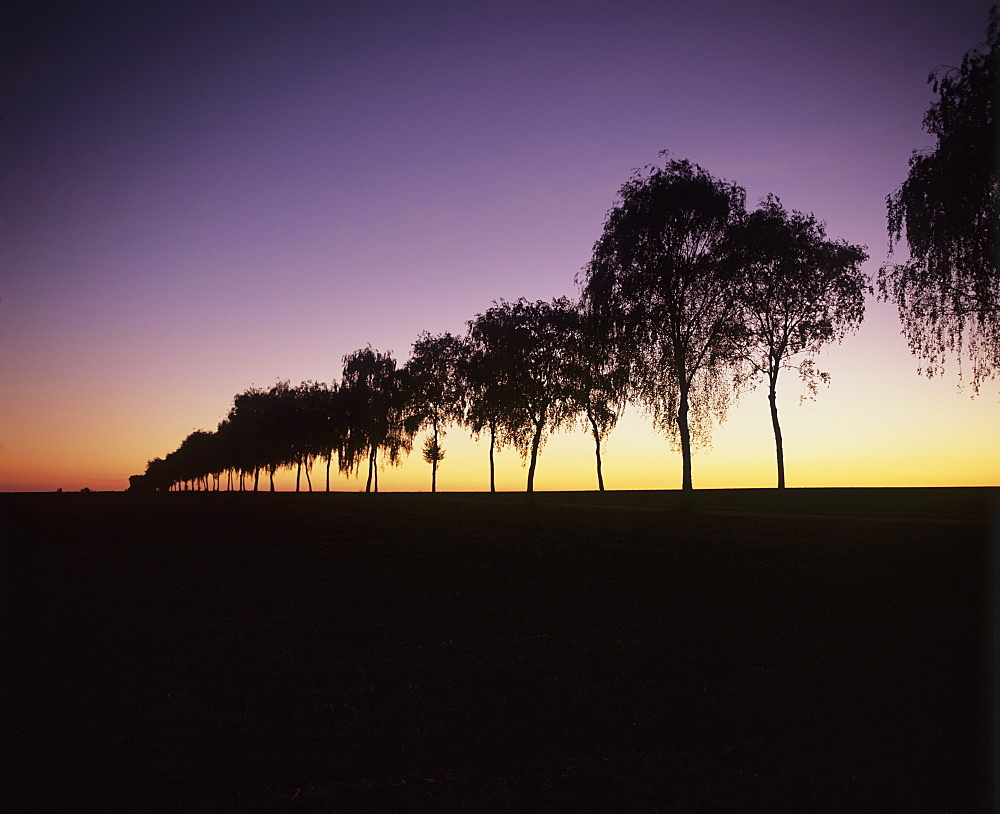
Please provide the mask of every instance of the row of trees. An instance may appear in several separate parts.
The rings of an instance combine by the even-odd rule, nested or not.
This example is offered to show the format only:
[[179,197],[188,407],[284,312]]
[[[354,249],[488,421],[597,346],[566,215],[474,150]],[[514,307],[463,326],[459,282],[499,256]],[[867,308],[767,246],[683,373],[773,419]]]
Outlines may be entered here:
[[226,489],[258,489],[262,471],[273,491],[276,470],[294,467],[299,491],[303,473],[310,491],[315,461],[325,462],[327,490],[333,461],[348,475],[367,467],[366,491],[378,490],[379,461],[397,464],[411,451],[416,434],[427,431],[422,453],[432,468],[431,489],[436,492],[438,466],[445,454],[440,442],[447,427],[459,425],[488,440],[491,491],[495,491],[494,453],[503,446],[517,449],[527,466],[527,491],[533,491],[539,454],[548,436],[562,427],[583,426],[593,439],[598,489],[604,490],[601,450],[627,401],[642,406],[682,453],[682,488],[692,489],[691,452],[710,439],[711,428],[746,384],[766,377],[775,437],[779,488],[786,484],[776,397],[779,372],[793,367],[813,389],[826,375],[817,370],[811,354],[861,325],[868,285],[859,267],[866,258],[863,248],[828,239],[816,217],[786,210],[771,196],[755,212],[745,212],[743,190],[686,161],[671,160],[636,176],[623,186],[580,282],[580,300],[497,302],[469,322],[465,336],[421,334],[402,368],[389,354],[367,347],[345,357],[340,383],[277,384],[268,390],[251,389],[235,397],[232,408],[215,432],[195,431],[167,457],[151,461],[136,487],[219,489],[226,473]]
[[[378,457],[395,465],[411,451],[415,435],[427,429],[422,455],[432,465],[432,491],[444,452],[440,442],[446,427],[458,425],[489,439],[490,487],[495,491],[494,452],[505,445],[516,448],[528,465],[527,490],[532,491],[538,456],[547,436],[560,427],[581,423],[594,437],[598,486],[604,489],[600,450],[627,401],[642,406],[682,455],[682,488],[692,489],[692,450],[710,439],[711,429],[748,383],[766,380],[775,443],[778,487],[785,486],[783,446],[776,399],[780,371],[796,370],[812,394],[829,377],[815,367],[815,352],[860,327],[869,285],[859,266],[868,258],[864,248],[829,238],[815,216],[785,210],[777,198],[767,197],[754,212],[746,212],[744,190],[687,161],[670,160],[632,175],[609,212],[591,260],[578,277],[580,302],[499,302],[469,322],[466,336],[422,334],[402,369],[390,355],[366,348],[345,357],[341,383],[278,384],[241,393],[215,432],[195,431],[167,457],[150,461],[145,475],[132,477],[136,488],[218,487],[227,472],[227,488],[257,486],[262,471],[272,480],[279,467],[296,468],[296,490],[317,459],[325,462],[327,490],[334,457],[341,472],[354,473],[367,463],[367,490],[378,489]],[[887,200],[890,249],[905,238],[910,259],[880,268],[879,295],[898,304],[905,336],[927,375],[937,375],[952,354],[969,362],[974,393],[1000,370],[1000,321],[998,137],[995,109],[1000,78],[1000,13],[992,7],[986,43],[968,52],[959,67],[937,70],[928,79],[939,98],[928,110],[923,125],[938,140],[935,148],[912,154],[908,179]]]

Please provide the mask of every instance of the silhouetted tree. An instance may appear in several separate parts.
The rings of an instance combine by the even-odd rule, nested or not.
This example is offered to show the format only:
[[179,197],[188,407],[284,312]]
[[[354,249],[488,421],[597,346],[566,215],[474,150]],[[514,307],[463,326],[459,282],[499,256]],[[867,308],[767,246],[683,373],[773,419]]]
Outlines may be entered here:
[[296,405],[296,393],[287,381],[279,381],[268,390],[263,400],[263,410],[260,417],[258,442],[261,465],[267,470],[269,478],[269,492],[275,492],[274,475],[278,469],[292,464],[297,460],[293,440],[293,433]]
[[479,315],[468,323],[468,332],[463,345],[463,353],[459,359],[457,372],[465,402],[464,422],[477,440],[484,431],[489,433],[490,493],[496,493],[495,472],[495,451],[507,444],[507,437],[504,431],[506,411],[515,409],[510,394],[510,387],[507,380],[510,372],[507,352],[500,342],[496,321],[485,315]]
[[605,490],[602,466],[602,447],[608,435],[615,426],[623,408],[628,384],[628,366],[622,364],[600,322],[592,312],[580,303],[577,307],[576,323],[567,343],[572,362],[570,373],[573,403],[585,430],[590,432],[595,444],[596,469],[599,491]]
[[251,388],[234,397],[233,405],[227,417],[230,437],[228,443],[232,445],[234,452],[234,462],[240,474],[240,491],[245,490],[245,476],[253,474],[253,491],[258,491],[260,470],[265,467],[267,460],[265,437],[265,424],[269,399],[268,392],[258,388]]
[[325,491],[330,492],[330,472],[332,460],[335,453],[339,453],[345,442],[347,427],[339,386],[335,382],[331,384],[319,384],[310,394],[314,419],[318,423],[315,429],[317,454],[321,456],[326,463],[325,474]]
[[692,490],[691,444],[708,443],[713,419],[722,420],[734,393],[732,369],[738,364],[739,327],[736,321],[738,305],[733,294],[736,269],[723,253],[729,228],[744,212],[745,191],[740,186],[717,179],[687,160],[668,160],[663,168],[649,167],[645,175],[638,172],[620,189],[618,201],[607,214],[603,233],[594,246],[593,258],[583,271],[583,300],[609,328],[619,359],[630,364],[632,394],[651,413],[657,426],[682,451],[682,489]]
[[314,459],[319,456],[332,455],[328,444],[331,440],[327,433],[328,387],[320,382],[306,381],[295,387],[293,393],[292,426],[288,428],[288,437],[296,467],[296,491],[300,491],[301,473],[305,472],[308,490],[312,492],[311,472]]
[[[829,375],[817,369],[812,356],[828,343],[838,342],[861,326],[865,311],[865,294],[872,290],[860,266],[868,257],[863,247],[827,239],[824,225],[812,215],[786,211],[776,197],[768,196],[734,232],[732,248],[742,267],[736,292],[743,307],[741,321],[747,332],[747,357],[751,375],[764,375],[768,385],[768,397],[776,450],[778,488],[785,488],[783,445],[776,399],[777,379],[782,368],[794,369],[800,374],[812,396],[816,393],[816,380],[827,382]],[[811,355],[794,365],[791,360],[801,354]]]
[[347,430],[340,458],[341,471],[354,472],[362,460],[368,460],[368,473],[366,491],[378,491],[377,460],[379,450],[383,451],[388,462],[397,466],[401,461],[401,454],[409,452],[412,447],[412,434],[404,424],[403,414],[406,401],[404,378],[397,369],[391,353],[380,353],[369,346],[344,357],[344,372],[340,390]]
[[445,451],[440,445],[437,438],[433,436],[427,436],[424,442],[422,452],[424,460],[432,466],[432,493],[436,493],[436,473],[438,465],[445,457]]
[[573,361],[569,347],[576,321],[576,310],[567,298],[558,298],[549,303],[538,301],[533,303],[520,299],[513,303],[500,301],[470,323],[478,342],[486,346],[488,355],[498,360],[503,384],[496,423],[502,429],[504,436],[528,461],[527,492],[533,492],[538,453],[548,434],[571,420],[574,415],[571,368]]
[[[463,416],[463,395],[459,372],[460,361],[464,352],[462,340],[446,332],[436,337],[424,331],[413,345],[410,357],[405,366],[407,389],[407,429],[414,434],[429,426],[432,431],[433,448],[439,449],[439,441],[446,425],[461,420]],[[427,461],[432,464],[432,492],[436,492],[436,475],[438,458]]]
[[888,263],[879,270],[879,295],[896,303],[910,350],[923,361],[919,371],[930,378],[943,372],[948,356],[957,355],[961,381],[963,356],[971,367],[973,393],[978,393],[982,382],[1000,373],[1000,275],[997,268],[1000,245],[998,164],[1000,139],[996,110],[1000,75],[1000,15],[995,5],[991,10],[986,43],[966,53],[959,68],[936,69],[927,79],[938,99],[926,111],[923,128],[938,139],[934,149],[912,152],[907,180],[887,200],[890,251],[905,233],[910,259],[904,263]]

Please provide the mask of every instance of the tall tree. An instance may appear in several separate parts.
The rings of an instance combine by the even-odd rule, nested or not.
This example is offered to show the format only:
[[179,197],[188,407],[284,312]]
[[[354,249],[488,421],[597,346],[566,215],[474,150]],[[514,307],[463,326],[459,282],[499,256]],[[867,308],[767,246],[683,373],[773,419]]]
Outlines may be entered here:
[[1000,275],[997,270],[1000,241],[998,165],[1000,138],[996,111],[1000,85],[1000,15],[996,6],[991,9],[986,42],[965,54],[958,68],[937,69],[927,79],[937,97],[925,114],[922,126],[938,140],[933,149],[913,152],[909,160],[909,174],[899,189],[886,198],[890,252],[905,234],[910,259],[903,263],[887,263],[879,271],[879,295],[896,303],[910,349],[921,361],[919,371],[930,378],[943,372],[947,360],[957,355],[961,382],[964,364],[970,365],[973,393],[977,395],[983,382],[1000,373]]
[[[824,225],[811,214],[786,211],[776,197],[770,196],[733,232],[732,250],[743,268],[735,292],[744,308],[741,321],[747,332],[747,357],[751,375],[763,375],[768,385],[768,397],[776,451],[778,488],[785,488],[784,450],[777,405],[777,382],[781,369],[794,369],[800,374],[811,394],[815,394],[817,380],[827,382],[829,375],[818,370],[812,356],[828,343],[838,342],[861,326],[865,311],[865,294],[873,292],[860,266],[868,259],[864,247],[827,239]],[[791,360],[804,354],[809,356],[795,364]]]
[[[447,332],[436,337],[424,331],[413,345],[410,357],[405,366],[407,397],[407,429],[413,433],[429,427],[434,450],[440,450],[440,438],[444,433],[444,427],[463,418],[463,407],[464,401],[459,373],[460,362],[463,354],[463,344],[461,339]],[[427,461],[432,464],[432,492],[436,492],[436,475],[439,458],[433,457]]]
[[734,368],[739,366],[737,304],[732,292],[737,269],[724,254],[729,229],[744,213],[745,192],[740,186],[717,179],[688,160],[667,160],[664,167],[648,167],[645,174],[638,172],[620,188],[617,202],[606,216],[603,233],[595,244],[591,262],[582,270],[583,301],[610,329],[619,358],[630,365],[632,395],[648,409],[658,427],[682,453],[682,489],[692,490],[691,447],[709,441],[713,420],[722,420],[734,395]]

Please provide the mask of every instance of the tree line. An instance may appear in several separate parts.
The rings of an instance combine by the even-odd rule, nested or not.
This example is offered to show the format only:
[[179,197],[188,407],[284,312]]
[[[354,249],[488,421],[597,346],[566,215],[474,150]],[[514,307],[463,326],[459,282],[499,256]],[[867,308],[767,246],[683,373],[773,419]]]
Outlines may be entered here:
[[540,451],[553,431],[575,425],[585,429],[594,443],[596,486],[603,491],[602,448],[627,403],[643,407],[682,453],[682,487],[692,489],[691,450],[709,440],[711,428],[744,386],[764,376],[768,382],[780,487],[785,484],[783,451],[775,397],[779,371],[792,367],[812,386],[826,376],[816,369],[812,354],[861,325],[868,283],[859,266],[867,257],[862,248],[828,238],[816,217],[785,209],[773,195],[748,214],[742,188],[716,178],[689,161],[667,160],[664,167],[649,167],[622,187],[589,263],[579,276],[579,299],[497,301],[468,322],[465,335],[422,333],[404,364],[369,346],[345,356],[340,382],[281,383],[240,393],[215,431],[193,431],[173,452],[149,462],[144,476],[132,476],[133,488],[259,490],[262,473],[271,492],[278,469],[296,471],[296,491],[312,488],[315,463],[323,464],[327,491],[334,460],[341,474],[366,473],[366,491],[378,491],[379,465],[397,465],[412,451],[415,437],[426,431],[421,453],[431,467],[431,490],[436,492],[438,467],[446,454],[441,441],[448,427],[459,427],[488,442],[490,491],[496,491],[494,453],[507,446],[518,451],[527,467],[526,491],[533,491]]
[[[327,491],[334,458],[341,473],[367,472],[366,491],[377,491],[379,463],[399,464],[420,432],[426,432],[421,454],[431,466],[431,489],[435,492],[445,429],[461,426],[477,438],[488,437],[490,489],[495,492],[494,452],[506,446],[517,450],[527,466],[527,491],[532,491],[540,451],[550,433],[573,424],[585,428],[594,442],[597,485],[603,491],[602,447],[628,402],[642,408],[681,454],[683,490],[693,489],[692,451],[709,441],[712,429],[747,386],[765,381],[775,448],[777,487],[785,487],[784,448],[777,406],[778,375],[786,369],[798,373],[811,395],[830,378],[815,365],[816,352],[861,327],[871,284],[860,268],[867,249],[827,236],[824,224],[811,214],[788,210],[772,195],[747,212],[745,190],[686,160],[669,159],[637,172],[621,187],[588,263],[577,276],[578,300],[498,302],[469,321],[464,336],[421,334],[401,368],[391,355],[366,347],[344,357],[341,381],[252,388],[238,395],[215,432],[193,431],[171,454],[149,461],[145,474],[130,478],[134,489],[221,488],[257,491],[262,472],[272,491],[277,470],[293,467],[299,491],[303,474],[311,490],[314,464],[324,463]],[[940,375],[949,356],[970,366],[973,394],[1000,370],[1000,237],[996,91],[1000,84],[1000,12],[992,7],[986,42],[967,52],[959,66],[935,70],[927,79],[938,97],[924,116],[924,127],[937,141],[935,148],[912,153],[907,180],[886,199],[890,251],[905,239],[910,258],[879,268],[879,296],[898,305],[904,335],[926,376]]]

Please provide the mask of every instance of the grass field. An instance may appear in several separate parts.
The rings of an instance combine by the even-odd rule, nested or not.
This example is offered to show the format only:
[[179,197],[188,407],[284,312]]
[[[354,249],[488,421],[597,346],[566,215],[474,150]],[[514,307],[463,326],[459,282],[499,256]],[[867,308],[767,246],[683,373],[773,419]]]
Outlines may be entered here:
[[0,495],[0,516],[9,533],[4,549],[6,677],[13,759],[5,797],[17,811],[946,811],[989,811],[991,601],[998,490],[884,490],[699,491],[686,507],[675,492],[539,493],[531,504],[520,495],[207,494],[203,493]]

